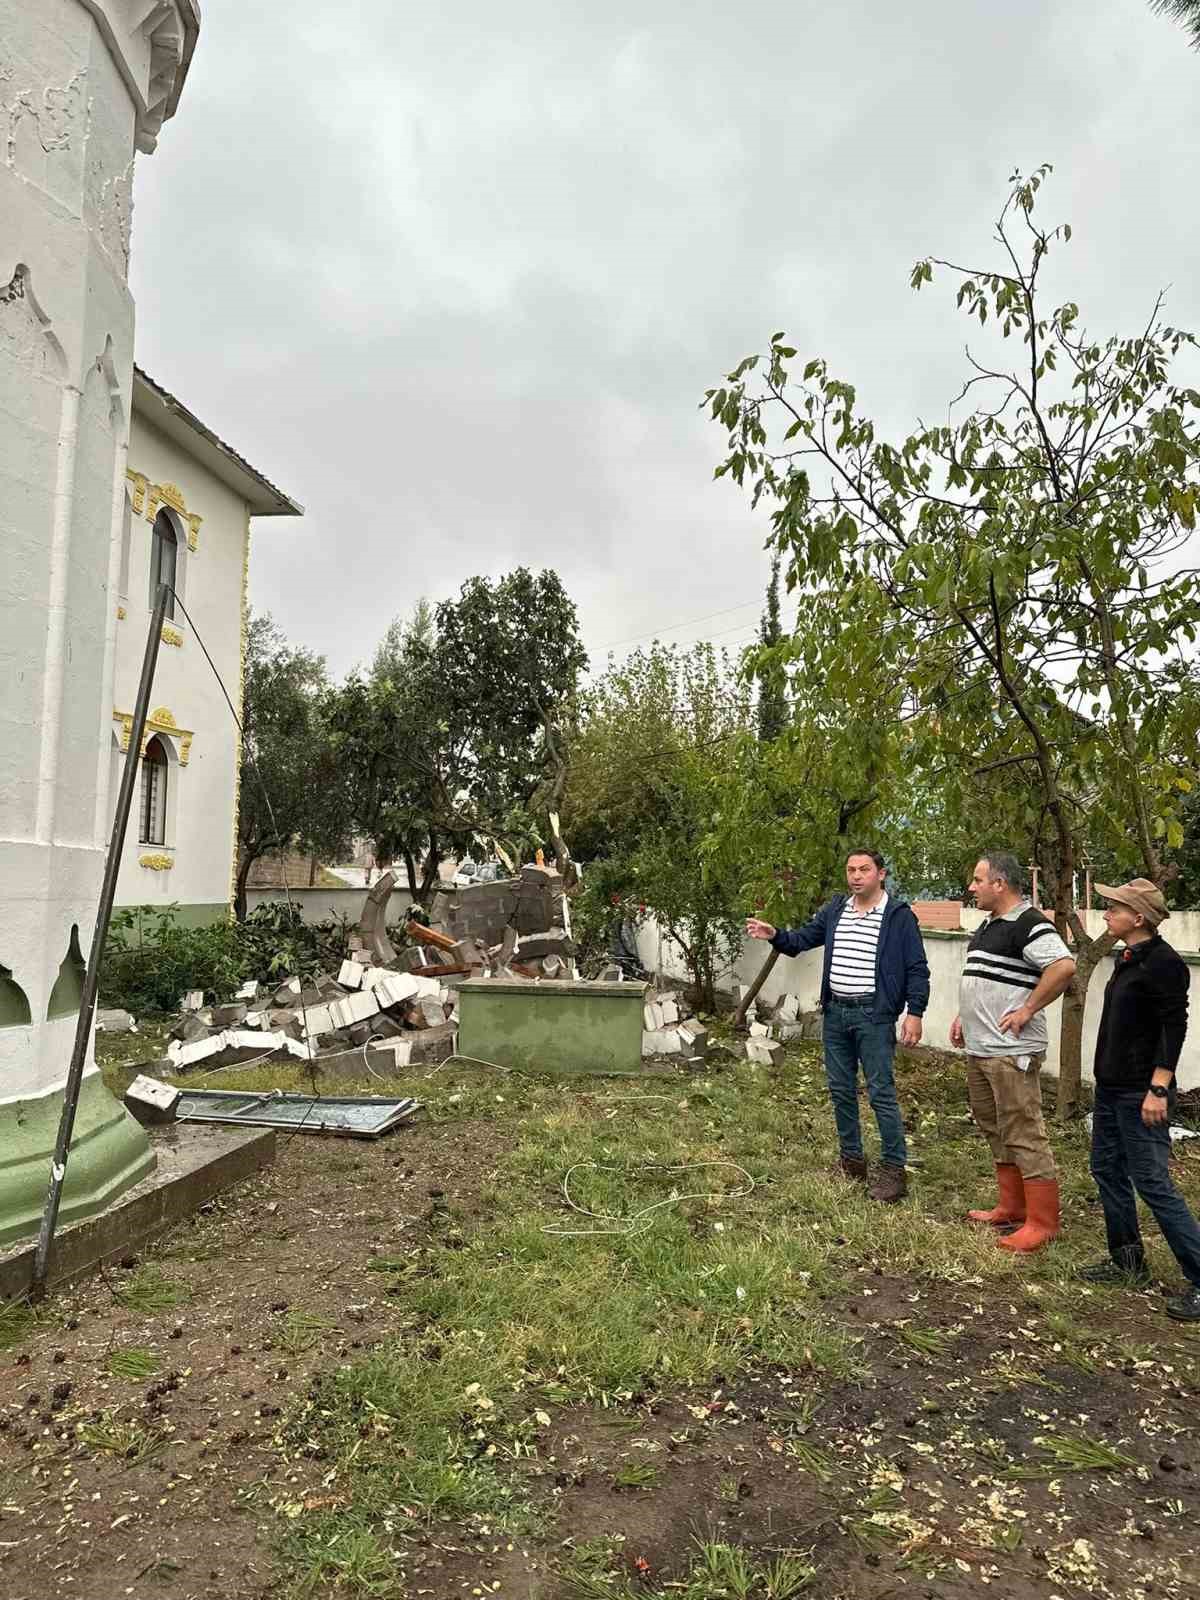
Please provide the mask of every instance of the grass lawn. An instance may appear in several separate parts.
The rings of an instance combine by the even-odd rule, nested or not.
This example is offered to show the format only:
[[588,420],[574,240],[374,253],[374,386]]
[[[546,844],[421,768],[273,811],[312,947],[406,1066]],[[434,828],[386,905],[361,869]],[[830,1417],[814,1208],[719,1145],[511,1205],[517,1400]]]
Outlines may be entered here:
[[[1104,1252],[1081,1125],[1055,1135],[1064,1177],[1065,1235],[1042,1256],[1017,1260],[960,1219],[991,1192],[988,1153],[970,1126],[960,1064],[931,1054],[901,1058],[899,1077],[915,1165],[909,1202],[883,1209],[829,1175],[832,1128],[816,1046],[797,1046],[777,1069],[729,1061],[703,1077],[555,1082],[454,1065],[394,1082],[427,1103],[426,1118],[374,1145],[301,1136],[281,1141],[277,1166],[180,1228],[151,1253],[28,1316],[11,1315],[0,1448],[0,1586],[5,1596],[343,1597],[500,1596],[518,1600],[938,1596],[1200,1595],[1199,1333],[1164,1318],[1160,1293],[1083,1289],[1071,1273]],[[304,1087],[298,1075],[249,1072],[213,1081]],[[1151,1263],[1167,1284],[1177,1273],[1150,1225]],[[1181,1184],[1200,1201],[1200,1160],[1182,1160]],[[138,1048],[112,1040],[113,1074]]]

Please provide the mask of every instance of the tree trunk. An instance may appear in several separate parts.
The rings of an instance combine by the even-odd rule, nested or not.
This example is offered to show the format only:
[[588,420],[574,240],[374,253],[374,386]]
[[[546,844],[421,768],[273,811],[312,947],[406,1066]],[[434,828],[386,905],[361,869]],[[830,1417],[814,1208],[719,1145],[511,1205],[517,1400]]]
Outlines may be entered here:
[[429,833],[429,849],[425,861],[419,897],[422,905],[427,905],[430,892],[439,879],[439,869],[441,857],[440,846],[432,828]]
[[734,1015],[734,1028],[739,1029],[744,1026],[747,1013],[754,1002],[777,961],[780,953],[777,949],[771,947],[758,974],[739,1003]]
[[310,857],[308,888],[315,887],[318,859],[315,854]]
[[410,849],[406,845],[403,853],[410,894],[414,900],[419,899],[416,864]]
[[239,862],[235,885],[234,911],[236,920],[240,923],[245,921],[247,916],[247,884],[250,871],[254,863],[258,858],[258,853],[245,855]]
[[1112,942],[1108,935],[1075,949],[1076,973],[1071,985],[1063,995],[1059,1045],[1059,1068],[1056,1115],[1060,1122],[1071,1121],[1079,1115],[1081,1103],[1083,1031],[1088,988],[1097,964]]

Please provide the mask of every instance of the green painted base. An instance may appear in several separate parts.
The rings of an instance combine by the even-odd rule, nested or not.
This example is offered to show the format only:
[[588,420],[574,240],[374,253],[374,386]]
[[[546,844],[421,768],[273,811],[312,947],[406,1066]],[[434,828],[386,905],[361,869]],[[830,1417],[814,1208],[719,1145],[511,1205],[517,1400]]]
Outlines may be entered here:
[[645,984],[633,982],[615,983],[544,980],[538,982],[474,978],[459,987],[460,1024],[458,1049],[463,1055],[524,1071],[640,1076]]
[[[97,1071],[86,1076],[82,1085],[59,1216],[60,1227],[100,1211],[153,1170],[156,1160],[145,1133],[111,1094]],[[42,1215],[62,1105],[62,1093],[0,1105],[0,1246],[37,1233]]]

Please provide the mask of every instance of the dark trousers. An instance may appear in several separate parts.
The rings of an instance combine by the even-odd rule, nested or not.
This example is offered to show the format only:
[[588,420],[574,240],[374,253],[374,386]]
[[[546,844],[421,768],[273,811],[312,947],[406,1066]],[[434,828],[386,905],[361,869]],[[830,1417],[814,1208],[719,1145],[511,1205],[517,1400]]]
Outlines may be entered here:
[[1141,1264],[1144,1257],[1136,1201],[1139,1195],[1153,1215],[1187,1280],[1200,1288],[1200,1228],[1169,1174],[1170,1139],[1168,1122],[1151,1127],[1141,1120],[1144,1092],[1117,1090],[1096,1084],[1090,1167],[1103,1205],[1110,1256],[1125,1269]]
[[894,1081],[895,1023],[873,1022],[871,1005],[844,1005],[834,997],[824,1011],[823,1034],[825,1070],[834,1111],[841,1155],[854,1159],[864,1156],[858,1106],[858,1073],[860,1065],[865,1078],[870,1102],[879,1130],[883,1163],[901,1167],[906,1165],[905,1134]]

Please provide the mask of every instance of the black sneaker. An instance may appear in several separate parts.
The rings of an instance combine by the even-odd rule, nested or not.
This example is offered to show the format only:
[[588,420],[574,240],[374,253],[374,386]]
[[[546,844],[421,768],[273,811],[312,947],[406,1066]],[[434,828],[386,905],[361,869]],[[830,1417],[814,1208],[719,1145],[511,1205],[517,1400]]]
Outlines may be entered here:
[[1147,1286],[1151,1281],[1151,1275],[1144,1261],[1132,1261],[1126,1266],[1110,1259],[1079,1269],[1076,1275],[1080,1281],[1097,1284],[1135,1286]]
[[1172,1319],[1185,1322],[1200,1322],[1200,1286],[1194,1286],[1182,1295],[1168,1299],[1165,1303],[1165,1310]]

